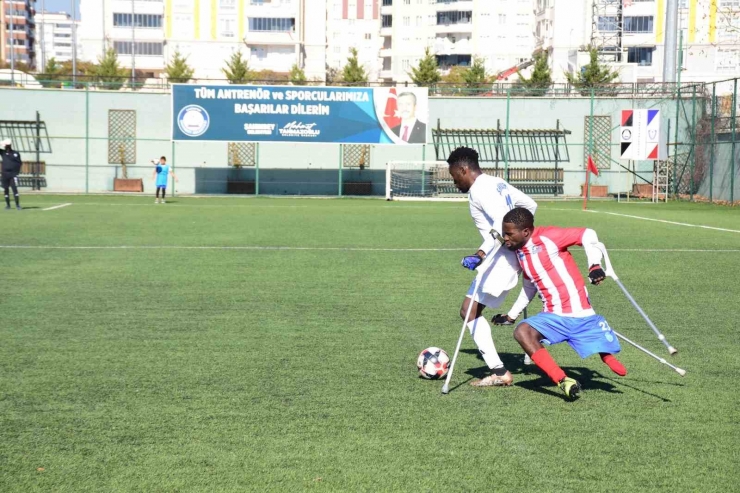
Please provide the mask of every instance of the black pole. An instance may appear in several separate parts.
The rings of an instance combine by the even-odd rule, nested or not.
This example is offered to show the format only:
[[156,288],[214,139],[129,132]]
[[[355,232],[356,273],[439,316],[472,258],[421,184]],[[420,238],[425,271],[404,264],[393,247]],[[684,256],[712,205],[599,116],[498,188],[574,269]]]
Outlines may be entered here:
[[40,115],[38,111],[36,113],[36,138],[35,142],[36,156],[33,173],[34,178],[33,183],[32,189],[40,191],[40,139]]
[[554,185],[554,196],[557,197],[558,193],[558,172],[559,150],[559,118],[556,122],[555,147],[555,162]]

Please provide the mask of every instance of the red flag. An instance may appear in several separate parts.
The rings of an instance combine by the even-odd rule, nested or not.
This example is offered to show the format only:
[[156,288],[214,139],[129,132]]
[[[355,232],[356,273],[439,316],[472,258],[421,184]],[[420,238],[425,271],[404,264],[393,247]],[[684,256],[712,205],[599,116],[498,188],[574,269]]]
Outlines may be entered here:
[[387,125],[391,129],[400,125],[401,123],[401,119],[398,115],[397,102],[397,93],[395,88],[391,88],[388,95],[385,108],[384,115],[384,120]]
[[587,170],[594,174],[596,176],[600,175],[599,174],[598,168],[596,166],[593,160],[591,155],[589,155],[587,161]]

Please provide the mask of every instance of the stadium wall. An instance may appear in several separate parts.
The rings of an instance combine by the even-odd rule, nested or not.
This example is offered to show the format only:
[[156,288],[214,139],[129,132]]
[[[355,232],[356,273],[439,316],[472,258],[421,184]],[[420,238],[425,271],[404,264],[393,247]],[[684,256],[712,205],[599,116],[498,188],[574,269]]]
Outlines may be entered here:
[[[36,110],[47,126],[52,152],[40,156],[46,163],[46,192],[104,192],[113,190],[113,179],[121,174],[120,166],[108,163],[109,110],[132,110],[136,112],[136,163],[128,166],[129,178],[143,178],[146,192],[154,191],[150,161],[164,155],[172,162],[179,181],[176,193],[226,193],[226,181],[232,169],[228,169],[227,142],[171,142],[170,94],[105,91],[85,91],[2,88],[0,94],[7,103],[0,111],[0,120],[34,120]],[[436,158],[430,130],[439,120],[443,128],[505,128],[507,121],[510,129],[554,129],[557,122],[572,133],[567,137],[570,160],[559,165],[565,172],[564,195],[579,196],[584,178],[584,147],[589,145],[587,117],[591,114],[591,101],[589,97],[525,98],[468,98],[436,97],[430,99],[430,118],[427,126],[429,144],[425,146],[373,146],[369,163],[364,170],[340,169],[341,153],[339,145],[266,143],[259,144],[259,194],[320,195],[338,195],[340,175],[343,181],[371,181],[373,195],[384,195],[385,164],[391,160],[430,161]],[[615,98],[594,98],[593,115],[610,117],[612,162],[592,184],[607,185],[610,193],[625,192],[634,180],[615,163],[628,164],[619,160],[619,116],[622,109],[656,107],[664,111],[664,127],[675,113],[675,100]],[[652,161],[633,163],[635,171],[652,181]],[[511,164],[510,167],[552,167],[552,164]],[[255,169],[242,169],[243,176],[256,176]],[[35,156],[24,153],[24,160],[33,160]]]

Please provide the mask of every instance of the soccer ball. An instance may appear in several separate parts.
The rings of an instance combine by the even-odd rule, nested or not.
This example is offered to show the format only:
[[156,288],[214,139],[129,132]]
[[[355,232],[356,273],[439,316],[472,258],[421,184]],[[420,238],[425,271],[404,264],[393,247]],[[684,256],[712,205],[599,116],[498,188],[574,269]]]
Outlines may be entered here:
[[430,347],[423,350],[419,355],[417,361],[417,367],[421,376],[427,379],[438,379],[444,377],[448,371],[450,363],[450,359],[447,353],[442,349],[435,347]]

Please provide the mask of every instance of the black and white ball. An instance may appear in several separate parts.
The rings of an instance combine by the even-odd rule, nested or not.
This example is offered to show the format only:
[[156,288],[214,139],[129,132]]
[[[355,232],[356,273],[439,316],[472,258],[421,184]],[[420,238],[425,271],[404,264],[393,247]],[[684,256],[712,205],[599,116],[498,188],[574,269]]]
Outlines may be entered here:
[[443,350],[437,347],[430,347],[423,350],[419,355],[417,361],[417,367],[421,376],[427,379],[436,379],[443,378],[448,372],[450,363],[450,359],[447,353]]

